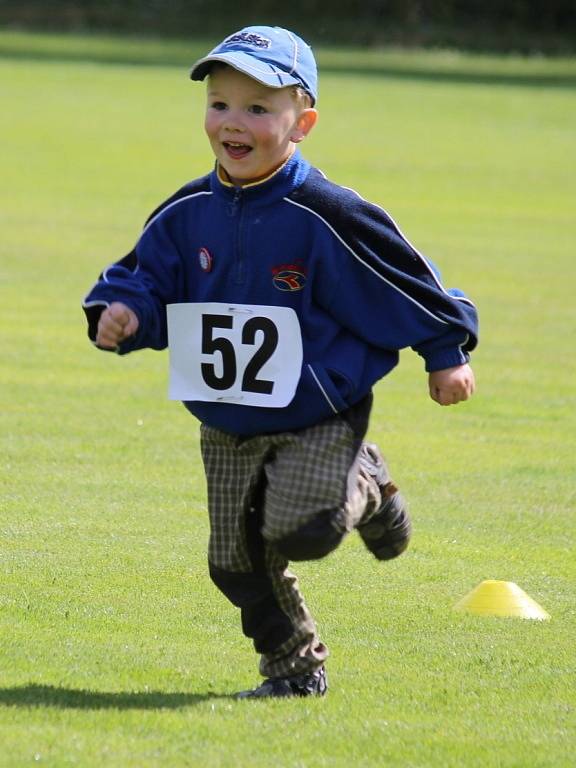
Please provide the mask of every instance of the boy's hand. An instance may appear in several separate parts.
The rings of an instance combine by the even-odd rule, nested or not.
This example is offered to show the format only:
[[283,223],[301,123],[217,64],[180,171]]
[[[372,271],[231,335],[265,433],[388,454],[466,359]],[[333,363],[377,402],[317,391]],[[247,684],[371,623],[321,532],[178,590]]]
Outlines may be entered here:
[[136,333],[139,325],[138,319],[134,311],[125,305],[119,302],[114,302],[101,313],[98,325],[96,339],[96,345],[101,348],[109,350],[115,350],[122,341]]
[[458,366],[436,371],[429,374],[429,389],[431,398],[442,406],[451,405],[467,399],[473,394],[475,387],[474,373],[468,364]]

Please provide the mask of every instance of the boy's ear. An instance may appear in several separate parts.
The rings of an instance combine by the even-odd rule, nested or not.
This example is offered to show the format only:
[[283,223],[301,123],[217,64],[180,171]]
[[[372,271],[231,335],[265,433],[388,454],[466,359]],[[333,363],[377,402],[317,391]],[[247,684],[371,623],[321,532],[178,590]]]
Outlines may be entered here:
[[310,108],[305,108],[300,114],[296,122],[290,138],[292,142],[297,143],[301,142],[313,128],[317,121],[318,117],[318,113],[316,109]]

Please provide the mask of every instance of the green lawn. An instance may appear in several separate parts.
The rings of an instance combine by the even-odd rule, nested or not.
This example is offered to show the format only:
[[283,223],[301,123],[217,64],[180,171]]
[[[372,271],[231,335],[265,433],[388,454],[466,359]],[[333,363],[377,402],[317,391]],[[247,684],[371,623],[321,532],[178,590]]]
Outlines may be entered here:
[[[477,301],[481,318],[481,344],[474,358],[478,396],[458,408],[442,409],[429,400],[421,361],[407,351],[397,372],[378,385],[371,435],[381,444],[411,505],[416,529],[409,553],[389,564],[372,561],[355,536],[325,561],[295,568],[331,652],[329,697],[320,701],[234,702],[229,694],[257,681],[255,658],[234,610],[210,583],[206,571],[206,503],[196,424],[180,405],[167,401],[167,356],[149,351],[121,358],[96,352],[86,339],[80,301],[103,266],[131,249],[146,215],[177,186],[209,170],[212,155],[202,132],[204,86],[187,81],[187,67],[206,45],[32,36],[4,32],[0,34],[0,351],[0,765],[147,768],[166,766],[317,768],[357,765],[408,768],[560,768],[572,766],[576,733],[575,631],[575,389],[576,61],[470,57],[449,53],[319,51],[321,121],[304,146],[305,154],[330,177],[386,207],[414,243],[441,266],[445,284],[462,287]],[[470,616],[454,611],[453,604],[485,578],[514,581],[551,614],[550,622]]]

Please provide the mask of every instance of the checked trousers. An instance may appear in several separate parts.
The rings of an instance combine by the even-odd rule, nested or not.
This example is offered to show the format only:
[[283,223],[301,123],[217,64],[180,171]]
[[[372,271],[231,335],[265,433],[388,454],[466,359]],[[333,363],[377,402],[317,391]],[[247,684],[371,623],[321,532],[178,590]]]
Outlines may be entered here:
[[[265,677],[279,677],[313,671],[322,665],[328,654],[327,648],[319,639],[315,623],[303,599],[296,576],[288,569],[289,559],[283,552],[283,542],[303,542],[302,555],[290,559],[315,559],[335,548],[345,534],[370,517],[381,505],[381,493],[373,478],[361,472],[356,458],[367,428],[372,399],[371,394],[356,406],[317,425],[298,431],[246,437],[235,436],[207,426],[201,425],[201,448],[207,481],[210,533],[208,557],[211,578],[228,599],[240,609],[244,634],[252,639],[260,658],[260,673]],[[330,542],[318,556],[306,543],[310,531],[314,533],[314,541]]]

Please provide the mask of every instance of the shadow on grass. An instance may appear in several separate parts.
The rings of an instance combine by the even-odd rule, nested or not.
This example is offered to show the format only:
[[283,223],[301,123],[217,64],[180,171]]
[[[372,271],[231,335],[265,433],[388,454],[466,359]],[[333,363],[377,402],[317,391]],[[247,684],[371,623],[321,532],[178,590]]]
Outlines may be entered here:
[[[491,71],[473,71],[465,68],[443,69],[430,65],[423,67],[413,66],[405,67],[394,63],[373,61],[369,63],[354,62],[353,57],[342,62],[330,60],[329,55],[324,62],[319,52],[319,63],[320,73],[346,74],[411,81],[432,82],[475,85],[556,88],[576,88],[576,75],[571,72],[510,72],[500,71],[496,68]],[[124,52],[68,50],[64,48],[53,50],[23,47],[16,49],[3,46],[0,40],[0,58],[17,60],[62,62],[71,61],[83,63],[109,65],[154,66],[180,67],[187,70],[204,49],[195,50],[191,44],[189,54],[167,50],[165,54],[156,54],[143,50],[141,54],[130,50]]]
[[139,709],[144,710],[167,709],[176,709],[192,706],[213,699],[231,698],[226,694],[209,693],[203,694],[176,692],[148,691],[142,692],[102,692],[78,689],[71,689],[46,685],[29,684],[10,688],[0,688],[0,705],[16,707],[51,707],[63,709],[81,709],[92,710],[115,709],[120,710]]

